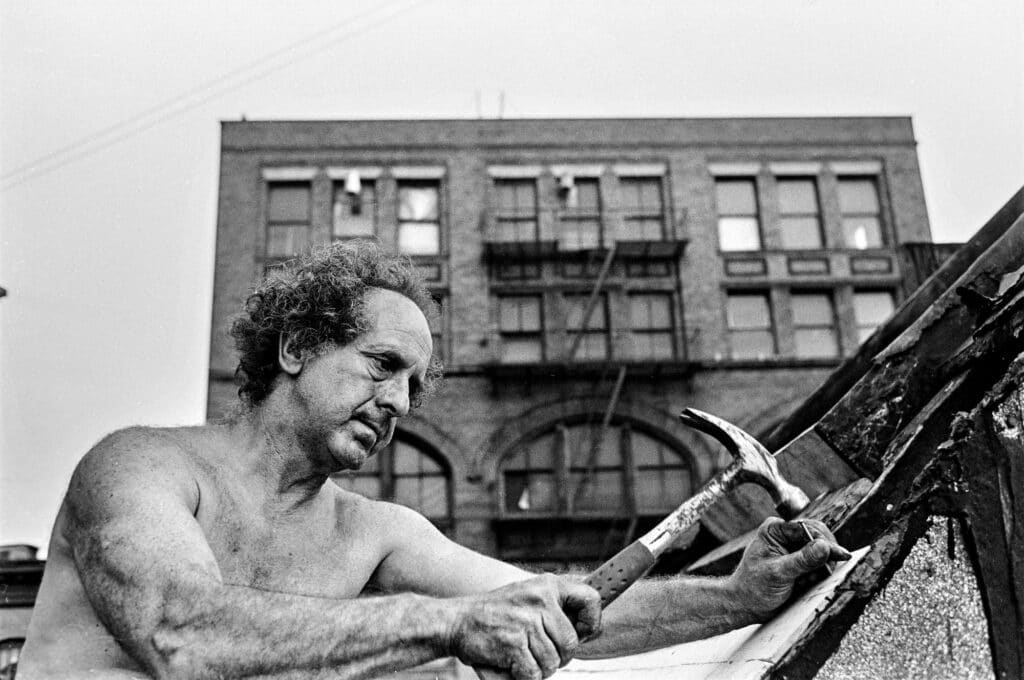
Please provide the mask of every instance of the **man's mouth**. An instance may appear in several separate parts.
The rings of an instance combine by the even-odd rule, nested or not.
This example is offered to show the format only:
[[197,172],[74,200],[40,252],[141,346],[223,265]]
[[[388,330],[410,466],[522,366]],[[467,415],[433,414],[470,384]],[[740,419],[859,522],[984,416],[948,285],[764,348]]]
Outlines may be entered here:
[[[372,441],[369,443],[368,448],[374,445],[381,437],[380,429],[374,424],[362,419],[356,419],[355,421],[369,430],[372,435]],[[362,438],[357,434],[357,438]]]

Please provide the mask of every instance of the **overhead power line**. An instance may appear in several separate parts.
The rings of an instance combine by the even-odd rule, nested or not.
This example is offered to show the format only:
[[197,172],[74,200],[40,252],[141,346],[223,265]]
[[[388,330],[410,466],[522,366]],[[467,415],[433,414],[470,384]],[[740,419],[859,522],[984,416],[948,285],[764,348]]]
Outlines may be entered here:
[[[315,32],[244,65],[167,99],[132,116],[95,131],[72,143],[41,156],[0,176],[0,189],[9,189],[31,179],[93,154],[167,120],[308,58],[346,39],[358,36],[389,21],[423,3],[428,0],[414,0],[395,11],[368,21],[354,28],[356,22],[400,4],[404,0],[395,0],[349,17],[325,29]],[[287,55],[292,56],[253,73],[262,66]]]

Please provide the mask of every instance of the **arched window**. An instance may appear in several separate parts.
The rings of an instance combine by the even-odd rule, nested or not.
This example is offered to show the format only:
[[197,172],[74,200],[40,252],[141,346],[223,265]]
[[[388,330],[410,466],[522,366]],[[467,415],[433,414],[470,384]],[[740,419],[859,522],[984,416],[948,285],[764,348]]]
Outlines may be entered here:
[[661,440],[624,422],[613,422],[606,428],[595,422],[561,423],[524,444],[502,461],[503,510],[506,515],[528,514],[559,515],[620,515],[624,513],[659,513],[673,509],[691,494],[693,481],[688,457]]
[[505,558],[547,564],[582,562],[611,554],[625,541],[653,525],[693,493],[694,480],[689,454],[630,421],[614,420],[606,427],[601,426],[599,415],[592,418],[565,421],[523,443],[501,461],[499,469],[501,505],[501,519],[498,534],[499,549]]
[[344,488],[370,498],[391,501],[413,508],[425,516],[444,531],[452,527],[452,495],[451,490],[452,476],[449,466],[438,454],[425,445],[405,435],[397,434],[395,438],[386,448],[367,460],[363,467],[355,471],[346,471],[333,476],[334,481]]

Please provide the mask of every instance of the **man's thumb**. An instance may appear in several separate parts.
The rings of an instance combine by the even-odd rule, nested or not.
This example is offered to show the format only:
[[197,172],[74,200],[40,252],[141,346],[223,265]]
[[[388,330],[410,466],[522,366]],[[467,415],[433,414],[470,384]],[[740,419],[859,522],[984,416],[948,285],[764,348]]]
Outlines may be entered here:
[[830,548],[826,541],[819,539],[809,543],[799,550],[780,558],[781,568],[787,577],[794,580],[805,573],[811,572],[826,564],[830,556]]

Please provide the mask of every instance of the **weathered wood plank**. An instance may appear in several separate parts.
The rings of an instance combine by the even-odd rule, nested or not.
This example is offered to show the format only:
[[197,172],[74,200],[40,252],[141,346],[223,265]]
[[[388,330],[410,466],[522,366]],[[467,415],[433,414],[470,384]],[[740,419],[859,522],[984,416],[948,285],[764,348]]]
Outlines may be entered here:
[[897,339],[875,358],[872,368],[822,418],[815,427],[820,436],[861,475],[875,479],[885,468],[884,454],[903,426],[951,376],[946,364],[958,347],[969,341],[973,333],[992,314],[992,309],[968,306],[956,289],[970,289],[984,298],[994,297],[1004,275],[1016,270],[1024,264],[1024,216],[1021,216],[957,282],[953,290],[948,290]]

